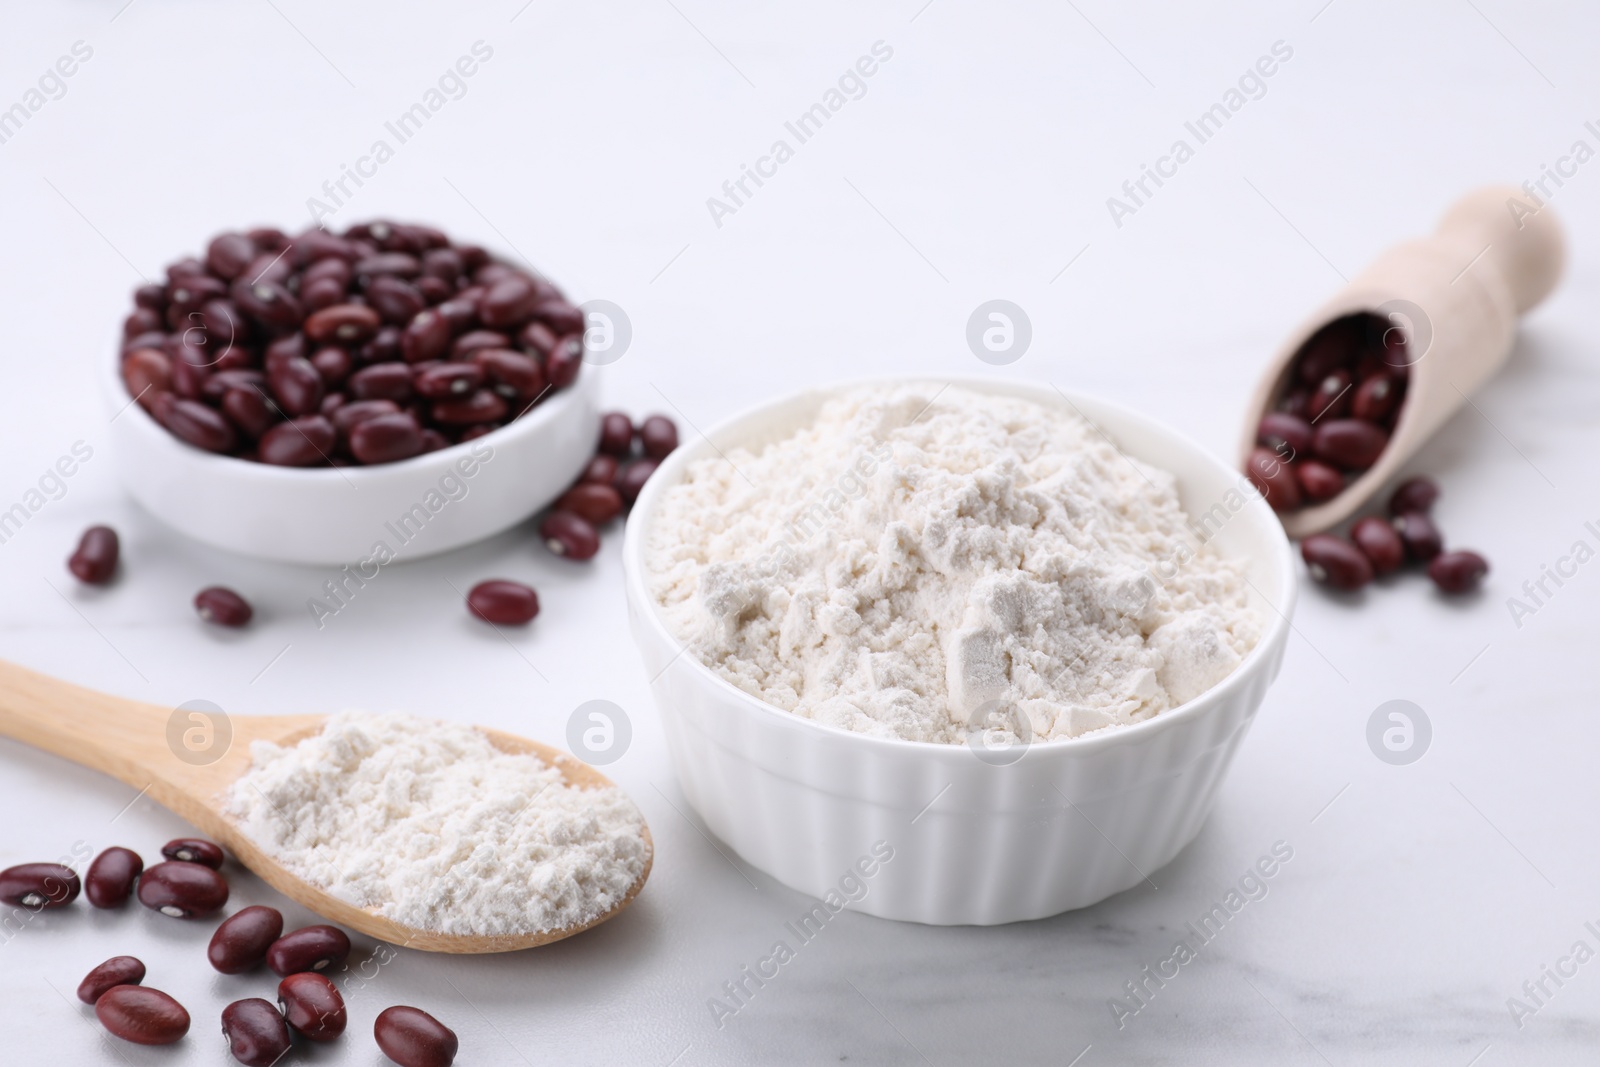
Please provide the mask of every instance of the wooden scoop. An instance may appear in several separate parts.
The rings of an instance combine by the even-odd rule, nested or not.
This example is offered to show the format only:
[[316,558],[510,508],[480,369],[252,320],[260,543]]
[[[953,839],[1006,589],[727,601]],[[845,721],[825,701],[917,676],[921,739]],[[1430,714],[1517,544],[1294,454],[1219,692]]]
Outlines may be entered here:
[[1366,313],[1387,319],[1406,336],[1410,380],[1398,422],[1379,460],[1330,501],[1279,514],[1286,532],[1295,540],[1331,528],[1359,510],[1511,355],[1518,316],[1535,306],[1553,289],[1562,271],[1565,250],[1561,228],[1552,211],[1516,187],[1483,187],[1462,198],[1445,214],[1434,235],[1389,249],[1293,331],[1270,363],[1250,404],[1241,444],[1241,466],[1255,444],[1258,423],[1283,392],[1300,348],[1325,325],[1350,315]]
[[[487,936],[448,934],[411,928],[339,899],[301,879],[264,852],[221,810],[223,793],[248,769],[250,743],[259,739],[289,745],[321,730],[325,716],[230,717],[231,741],[215,762],[191,762],[178,756],[184,730],[198,728],[187,717],[170,709],[102,694],[0,661],[0,733],[112,776],[143,792],[231,850],[238,860],[274,888],[329,921],[399,947],[458,954],[502,952],[538,946],[566,938],[614,917],[636,897],[650,873],[654,847],[647,827],[643,832],[647,852],[644,870],[622,901],[609,911],[582,925],[541,933]],[[589,766],[556,749],[509,734],[480,728],[498,750],[509,753],[530,753],[560,770],[567,784],[588,788],[611,786],[611,782]]]

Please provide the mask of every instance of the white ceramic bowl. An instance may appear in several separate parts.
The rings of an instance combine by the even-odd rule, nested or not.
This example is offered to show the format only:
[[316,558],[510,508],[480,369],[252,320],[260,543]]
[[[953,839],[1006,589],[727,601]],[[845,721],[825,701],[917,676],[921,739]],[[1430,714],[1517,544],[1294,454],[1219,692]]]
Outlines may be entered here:
[[985,761],[970,747],[875,738],[817,723],[765,704],[715,675],[674,639],[649,591],[643,556],[647,530],[662,494],[683,476],[686,464],[734,444],[761,443],[784,435],[810,419],[831,389],[810,392],[747,411],[673,453],[648,482],[629,519],[624,555],[632,627],[661,714],[675,769],[689,801],[712,831],[749,863],[789,886],[833,903],[859,895],[850,907],[878,916],[936,924],[993,924],[1043,917],[1086,906],[1137,884],[1168,862],[1195,836],[1210,811],[1226,770],[1282,661],[1296,592],[1292,553],[1277,517],[1255,494],[1228,495],[1245,483],[1240,474],[1168,428],[1116,405],[1047,387],[975,381],[954,384],[1067,410],[1068,400],[1131,456],[1173,472],[1190,516],[1243,497],[1212,541],[1225,555],[1244,561],[1264,619],[1263,639],[1233,674],[1197,699],[1144,722],[1079,738],[1033,744],[1008,766]]
[[570,486],[592,455],[598,438],[597,372],[586,365],[571,388],[560,390],[520,419],[478,440],[390,464],[316,469],[283,468],[209,453],[179,441],[129,398],[113,358],[106,358],[104,378],[114,449],[126,487],[144,507],[176,530],[209,544],[250,556],[286,562],[335,566],[368,560],[381,540],[402,559],[420,558],[489,537],[529,517]]

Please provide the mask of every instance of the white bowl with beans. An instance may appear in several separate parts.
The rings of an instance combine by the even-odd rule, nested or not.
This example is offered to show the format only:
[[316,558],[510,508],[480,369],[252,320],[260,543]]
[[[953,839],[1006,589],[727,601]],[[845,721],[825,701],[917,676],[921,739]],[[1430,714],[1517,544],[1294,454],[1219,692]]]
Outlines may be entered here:
[[281,467],[203,451],[176,438],[128,395],[115,358],[101,358],[103,387],[112,419],[109,430],[125,486],[144,508],[175,529],[202,542],[248,556],[300,564],[365,566],[369,578],[387,554],[398,560],[421,558],[489,537],[529,518],[566,490],[592,457],[599,432],[598,375],[587,366],[571,386],[557,391],[521,417],[480,438],[396,462],[332,468]]
[[677,775],[688,800],[714,833],[751,864],[797,890],[877,916],[935,924],[994,924],[1039,918],[1090,905],[1144,881],[1194,838],[1210,812],[1228,767],[1281,664],[1297,589],[1293,553],[1276,516],[1235,470],[1168,427],[1112,403],[1043,386],[975,380],[954,383],[972,390],[1021,398],[1089,418],[1129,455],[1175,474],[1185,511],[1202,515],[1221,499],[1243,501],[1210,543],[1244,565],[1263,619],[1262,639],[1233,673],[1201,696],[1142,722],[1075,738],[1031,744],[1014,762],[988,762],[969,746],[925,743],[857,734],[783,711],[748,694],[709,670],[673,636],[650,590],[644,549],[659,501],[694,462],[739,444],[758,445],[804,426],[834,389],[808,392],[746,411],[672,453],[647,482],[629,518],[624,555],[632,632],[651,683]]

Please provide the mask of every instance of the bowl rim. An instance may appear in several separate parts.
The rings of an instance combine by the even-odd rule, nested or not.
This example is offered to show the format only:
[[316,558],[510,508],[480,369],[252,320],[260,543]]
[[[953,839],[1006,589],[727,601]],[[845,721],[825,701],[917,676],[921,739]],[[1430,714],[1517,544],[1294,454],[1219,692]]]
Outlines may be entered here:
[[163,450],[162,461],[189,465],[192,470],[219,477],[304,486],[325,485],[357,479],[371,481],[391,477],[405,477],[419,471],[443,469],[473,455],[473,448],[482,441],[491,447],[538,433],[546,424],[559,418],[562,411],[594,388],[598,380],[597,367],[584,363],[576,380],[506,424],[481,437],[402,460],[370,465],[355,464],[339,467],[285,467],[209,452],[183,441],[165,428],[129,394],[120,376],[120,356],[104,363],[102,385],[114,422],[132,418],[131,429],[153,448]]
[[[821,400],[849,389],[877,386],[945,385],[1051,403],[1077,408],[1079,400],[1115,414],[1142,429],[1165,435],[1230,478],[1239,473],[1183,433],[1125,405],[1037,380],[1006,381],[970,376],[878,375],[837,380],[750,405],[723,419],[666,458],[646,484],[634,506],[642,521],[628,520],[623,551],[626,593],[642,607],[634,613],[677,653],[657,675],[658,679],[677,658],[687,660],[697,679],[733,698],[734,704],[778,728],[820,731],[822,736],[888,753],[916,754],[929,759],[971,760],[969,745],[866,735],[783,710],[731,684],[694,656],[670,630],[646,581],[645,530],[660,495],[679,481],[696,445],[712,441],[719,431],[776,409],[787,408],[811,397]],[[1138,744],[1230,704],[1261,669],[1270,669],[1277,649],[1286,642],[1298,589],[1291,545],[1275,513],[1259,495],[1248,494],[1243,512],[1250,511],[1269,529],[1279,590],[1276,602],[1263,597],[1273,615],[1256,644],[1228,676],[1193,699],[1143,721],[1099,730],[1075,737],[1029,741],[1014,766],[1027,762],[1027,756],[1048,751],[1064,758],[1084,756],[1106,749]],[[1120,452],[1123,446],[1110,434],[1104,434]],[[1098,425],[1080,410],[1080,417]]]

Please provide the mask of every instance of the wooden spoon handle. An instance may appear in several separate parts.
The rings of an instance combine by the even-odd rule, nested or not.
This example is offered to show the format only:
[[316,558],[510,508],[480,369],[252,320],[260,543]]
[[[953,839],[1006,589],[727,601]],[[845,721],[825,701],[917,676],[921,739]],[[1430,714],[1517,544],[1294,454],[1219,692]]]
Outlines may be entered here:
[[92,691],[0,660],[0,733],[143,789],[159,777],[160,757],[173,758],[165,745],[166,721],[172,710]]

